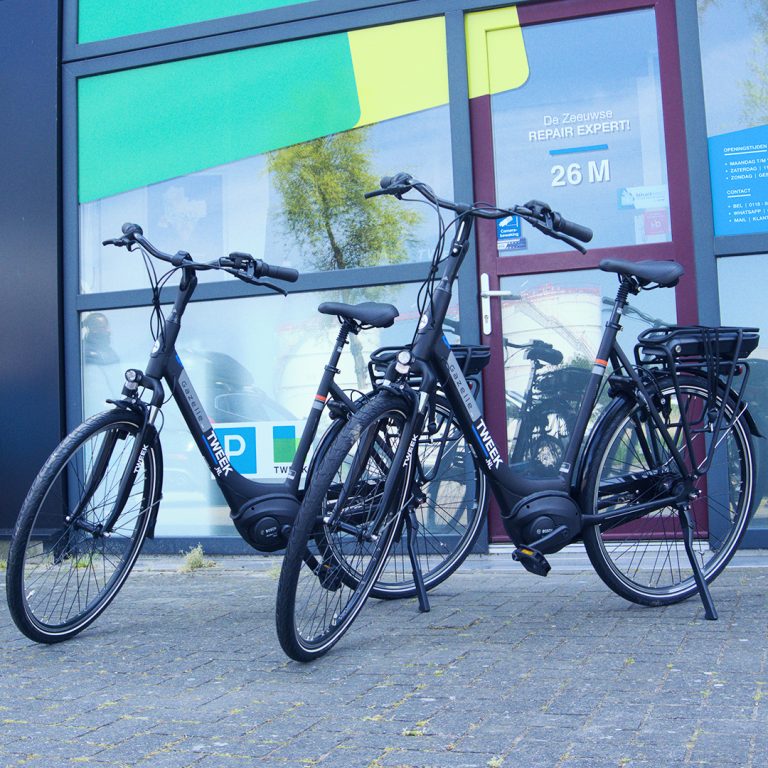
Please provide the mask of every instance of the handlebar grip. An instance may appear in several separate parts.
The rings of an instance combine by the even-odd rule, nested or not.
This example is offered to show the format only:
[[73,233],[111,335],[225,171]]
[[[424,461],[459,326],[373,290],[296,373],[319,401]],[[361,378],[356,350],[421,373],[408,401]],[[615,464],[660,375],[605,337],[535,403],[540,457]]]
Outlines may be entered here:
[[270,265],[265,262],[257,260],[254,271],[258,277],[270,277],[274,279],[289,282],[296,282],[299,276],[299,272],[291,268]]
[[122,231],[124,235],[129,237],[136,234],[143,235],[143,230],[139,225],[134,223],[127,222],[122,225]]
[[405,172],[400,172],[392,176],[385,176],[380,179],[380,189],[371,192],[365,193],[364,197],[367,199],[380,195],[388,194],[398,196],[407,192],[412,188],[414,181],[413,177],[409,174]]
[[414,182],[413,176],[405,172],[400,172],[392,176],[386,176],[381,178],[380,183],[381,188],[384,189],[391,187],[411,186]]
[[593,232],[590,228],[567,220],[558,215],[555,217],[553,229],[564,234],[586,243],[591,241],[593,236]]

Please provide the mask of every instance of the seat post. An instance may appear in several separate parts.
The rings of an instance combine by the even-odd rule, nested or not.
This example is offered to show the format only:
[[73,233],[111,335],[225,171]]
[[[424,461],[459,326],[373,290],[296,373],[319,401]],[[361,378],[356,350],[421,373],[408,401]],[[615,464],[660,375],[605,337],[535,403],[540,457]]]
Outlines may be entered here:
[[[326,375],[330,374],[332,376],[338,373],[338,363],[344,347],[348,343],[348,339],[350,332],[357,333],[358,325],[355,321],[345,318],[340,319],[340,328],[328,362],[325,367]],[[327,385],[330,386],[330,380]]]
[[316,433],[323,410],[328,400],[328,396],[335,376],[339,371],[337,366],[350,332],[355,331],[357,324],[353,320],[342,319],[338,335],[317,390],[311,409],[307,417],[307,421],[292,462],[287,482],[295,491],[298,487],[304,465]]
[[612,313],[605,326],[613,329],[618,332],[621,328],[619,321],[627,303],[628,297],[630,292],[637,293],[637,291],[632,280],[625,276],[620,277],[620,283],[613,306]]

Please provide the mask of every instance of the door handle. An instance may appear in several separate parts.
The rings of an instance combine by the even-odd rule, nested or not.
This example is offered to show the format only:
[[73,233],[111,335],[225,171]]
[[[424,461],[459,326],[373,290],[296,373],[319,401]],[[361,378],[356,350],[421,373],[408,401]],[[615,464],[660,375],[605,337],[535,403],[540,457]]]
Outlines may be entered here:
[[492,330],[490,302],[490,298],[495,297],[511,297],[516,295],[512,291],[490,290],[489,285],[489,275],[483,272],[480,276],[480,287],[482,330],[483,334],[489,335]]

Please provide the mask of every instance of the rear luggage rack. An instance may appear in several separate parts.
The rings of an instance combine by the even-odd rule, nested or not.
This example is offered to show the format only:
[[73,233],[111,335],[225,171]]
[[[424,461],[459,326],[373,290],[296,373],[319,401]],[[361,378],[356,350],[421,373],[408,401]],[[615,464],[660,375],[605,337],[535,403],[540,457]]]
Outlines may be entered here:
[[[714,453],[710,448],[716,446],[744,411],[743,396],[749,376],[749,365],[745,360],[759,344],[759,329],[752,328],[694,326],[667,326],[648,329],[640,334],[634,350],[635,361],[639,371],[653,376],[668,375],[673,382],[679,408],[684,406],[680,385],[682,376],[697,375],[707,381],[706,402],[700,413],[681,412],[678,426],[682,431],[685,449],[689,456],[701,455],[701,450],[694,452],[694,440],[704,440],[707,447],[703,459],[691,470],[697,475],[704,475],[710,467]],[[736,398],[718,398],[718,394],[731,390],[736,376],[742,377],[735,389]],[[731,413],[726,415],[726,405]]]

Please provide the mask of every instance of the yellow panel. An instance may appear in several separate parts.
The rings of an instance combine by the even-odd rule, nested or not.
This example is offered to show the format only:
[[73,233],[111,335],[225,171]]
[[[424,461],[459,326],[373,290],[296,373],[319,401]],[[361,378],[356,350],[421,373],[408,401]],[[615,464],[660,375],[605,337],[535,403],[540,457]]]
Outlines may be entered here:
[[525,83],[529,75],[528,62],[521,28],[516,7],[505,8],[467,14],[465,22],[467,45],[467,61],[470,98],[511,90],[519,87]]
[[441,17],[348,32],[348,36],[361,111],[361,116],[358,125],[366,125],[448,103],[448,79],[444,21]]

